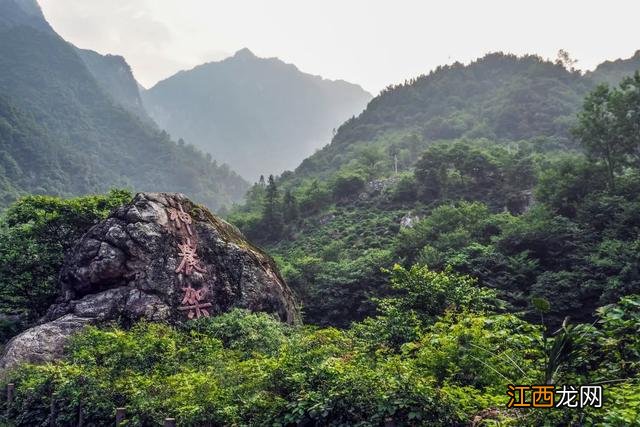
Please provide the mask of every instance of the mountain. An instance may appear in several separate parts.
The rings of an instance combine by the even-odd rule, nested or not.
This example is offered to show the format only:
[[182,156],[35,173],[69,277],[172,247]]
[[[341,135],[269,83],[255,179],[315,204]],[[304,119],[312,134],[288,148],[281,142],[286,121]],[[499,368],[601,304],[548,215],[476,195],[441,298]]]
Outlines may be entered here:
[[459,63],[439,67],[430,73],[386,89],[380,95],[373,99],[361,114],[340,126],[330,145],[304,160],[296,171],[299,176],[325,176],[360,156],[362,150],[376,147],[384,151],[392,146],[400,153],[401,165],[408,167],[415,161],[420,150],[416,145],[423,148],[431,141],[456,139],[460,138],[475,139],[485,138],[496,141],[514,141],[535,138],[548,138],[563,144],[571,144],[569,130],[581,105],[583,97],[595,85],[592,80],[565,69],[562,65],[542,60],[539,56],[529,55],[521,57],[500,53],[492,53],[467,65]]
[[486,139],[503,142],[536,139],[544,139],[549,143],[571,148],[575,145],[569,133],[585,95],[599,83],[617,84],[625,77],[640,69],[640,50],[632,58],[603,62],[594,71],[583,74],[566,68],[560,63],[547,61],[535,55],[518,56],[500,53],[491,53],[467,65],[456,63],[445,66],[396,86],[390,86],[372,100],[360,115],[347,121],[339,127],[331,143],[303,161],[296,171],[295,177],[314,177],[327,178],[343,166],[361,157],[363,150],[379,151],[389,160],[388,150],[398,154],[401,168],[409,168],[416,160],[421,151],[433,141],[463,139]]
[[259,58],[247,49],[242,49],[233,56],[222,61],[208,63],[177,74],[157,84],[143,94],[143,100],[151,117],[174,137],[180,137],[226,162],[246,178],[255,179],[261,174],[277,173],[295,167],[300,161],[330,140],[332,130],[345,120],[363,109],[372,96],[358,86],[342,81],[333,81],[301,72],[293,65],[287,64],[276,58]]
[[640,50],[637,50],[632,57],[625,59],[619,59],[612,61],[606,61],[598,65],[594,71],[586,73],[586,76],[600,83],[606,83],[610,85],[615,85],[622,80],[623,77],[631,75],[640,69]]
[[[248,184],[225,165],[220,166],[208,156],[188,145],[173,142],[165,133],[130,112],[141,112],[135,83],[124,60],[116,57],[100,57],[96,54],[78,50],[55,33],[44,19],[37,4],[30,0],[0,0],[0,105],[0,182],[4,182],[1,196],[6,202],[24,193],[52,194],[66,196],[106,191],[112,187],[125,187],[140,191],[166,190],[183,192],[214,208],[240,200]],[[89,67],[98,75],[102,66],[102,78],[96,80]],[[125,78],[109,79],[115,74],[122,74]],[[105,62],[112,66],[108,71],[104,66]],[[127,82],[128,87],[122,87],[121,82]]]
[[78,54],[90,72],[104,91],[108,94],[120,105],[141,119],[151,124],[153,122],[145,110],[140,94],[139,83],[135,80],[130,67],[124,58],[118,55],[102,55],[94,51],[85,49],[77,49]]

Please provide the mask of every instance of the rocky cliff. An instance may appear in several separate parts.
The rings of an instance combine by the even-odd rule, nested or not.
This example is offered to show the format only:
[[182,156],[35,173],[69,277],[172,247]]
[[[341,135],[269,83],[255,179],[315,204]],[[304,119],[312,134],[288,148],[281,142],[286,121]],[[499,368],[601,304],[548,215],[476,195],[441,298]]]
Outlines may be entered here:
[[131,203],[116,210],[111,216],[88,231],[67,256],[60,274],[62,297],[49,310],[41,324],[22,333],[9,342],[0,361],[0,368],[9,368],[25,361],[38,363],[51,360],[61,355],[68,337],[86,325],[109,321],[117,321],[125,325],[140,319],[178,323],[201,317],[212,316],[237,307],[273,313],[283,321],[290,323],[299,322],[299,313],[292,293],[279,274],[271,258],[247,241],[236,228],[211,214],[208,210],[193,203],[181,194],[169,193],[139,193]]

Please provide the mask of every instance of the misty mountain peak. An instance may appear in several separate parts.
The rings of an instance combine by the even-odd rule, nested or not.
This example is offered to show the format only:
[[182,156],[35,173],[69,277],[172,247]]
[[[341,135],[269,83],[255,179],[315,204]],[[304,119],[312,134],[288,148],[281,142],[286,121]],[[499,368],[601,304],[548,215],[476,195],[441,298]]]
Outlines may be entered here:
[[254,59],[258,57],[249,49],[245,47],[237,51],[233,56],[233,58],[238,59],[244,59],[248,60],[249,59]]
[[371,96],[359,86],[343,82],[336,82],[302,72],[295,65],[286,63],[275,57],[261,59],[245,47],[222,61],[210,62],[179,73],[160,82],[142,94],[144,104],[152,118],[172,135],[183,139],[210,153],[250,180],[254,180],[262,174],[266,175],[293,168],[306,157],[330,141],[333,129],[365,107]]

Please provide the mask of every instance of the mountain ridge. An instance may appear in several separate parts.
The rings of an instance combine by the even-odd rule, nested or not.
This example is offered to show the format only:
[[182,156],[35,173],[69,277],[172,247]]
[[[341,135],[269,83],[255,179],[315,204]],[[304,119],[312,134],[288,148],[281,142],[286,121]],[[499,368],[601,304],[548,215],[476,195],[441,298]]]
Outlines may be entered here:
[[360,152],[367,149],[384,151],[392,146],[400,153],[401,164],[407,165],[416,160],[418,152],[433,141],[463,138],[511,141],[536,138],[545,138],[572,148],[575,144],[570,134],[570,128],[575,122],[575,115],[582,105],[583,97],[599,83],[617,84],[624,76],[640,69],[640,52],[629,58],[603,62],[592,72],[583,73],[566,69],[562,63],[545,60],[536,55],[517,56],[494,51],[465,65],[458,62],[443,66],[400,84],[388,87],[371,100],[363,112],[343,123],[338,129],[331,142],[301,162],[294,172],[293,177],[315,177],[324,178],[350,162],[356,161]]
[[77,48],[77,52],[90,72],[105,92],[111,96],[113,100],[148,124],[155,126],[155,124],[148,115],[144,107],[140,93],[140,87],[132,72],[131,68],[123,56],[108,54],[104,55],[89,49],[85,49]]
[[330,139],[332,129],[365,106],[371,96],[359,86],[340,80],[335,81],[300,71],[296,66],[274,58],[259,58],[245,47],[228,58],[199,65],[189,70],[183,70],[144,91],[142,97],[149,113],[160,126],[176,137],[182,138],[228,163],[246,177],[255,179],[261,174],[277,173],[294,167],[304,158]]

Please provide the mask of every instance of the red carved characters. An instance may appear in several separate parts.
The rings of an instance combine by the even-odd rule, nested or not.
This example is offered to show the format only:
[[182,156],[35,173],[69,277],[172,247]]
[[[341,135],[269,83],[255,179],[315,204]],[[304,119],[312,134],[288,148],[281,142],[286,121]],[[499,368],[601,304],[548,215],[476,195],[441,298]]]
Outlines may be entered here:
[[196,251],[197,251],[197,246],[191,242],[191,239],[187,238],[185,243],[178,244],[179,251],[178,255],[182,258],[180,263],[174,272],[179,273],[183,272],[187,276],[191,275],[191,274],[194,269],[202,273],[206,272],[206,269],[200,266]]
[[[206,273],[206,268],[201,266],[197,253],[197,236],[193,239],[187,236],[194,236],[191,227],[192,223],[192,219],[189,213],[185,212],[181,204],[178,204],[178,208],[168,207],[167,210],[169,220],[175,224],[175,230],[177,235],[182,238],[182,243],[178,243],[178,255],[181,259],[179,264],[175,271],[177,274],[184,273],[185,279],[192,274],[194,270],[201,273]],[[203,302],[207,289],[204,287],[200,289],[194,289],[189,283],[186,287],[182,287],[184,293],[179,310],[186,311],[189,319],[204,317],[209,317],[209,313],[207,309],[213,305],[207,302]]]
[[198,290],[194,289],[189,285],[187,288],[182,288],[185,293],[180,306],[178,310],[184,311],[188,311],[187,316],[190,319],[203,317],[209,317],[209,313],[205,308],[212,307],[212,303],[204,303],[200,302],[204,299],[204,295],[206,292],[206,288],[202,288]]
[[186,212],[183,209],[181,204],[178,204],[179,210],[172,207],[167,208],[168,213],[170,221],[174,222],[177,229],[181,229],[183,223],[189,234],[189,235],[193,235],[191,228],[192,220],[191,216]]

